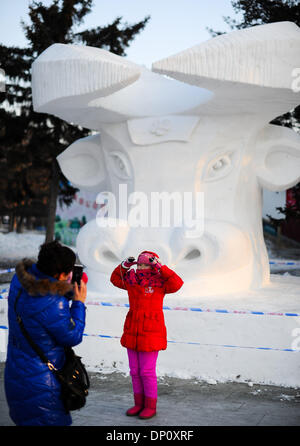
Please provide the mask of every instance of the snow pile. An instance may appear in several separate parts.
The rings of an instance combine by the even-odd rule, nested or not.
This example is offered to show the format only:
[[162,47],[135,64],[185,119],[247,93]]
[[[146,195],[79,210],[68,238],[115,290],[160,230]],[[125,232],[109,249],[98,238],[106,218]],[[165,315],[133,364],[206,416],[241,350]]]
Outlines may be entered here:
[[[41,244],[45,243],[45,233],[42,233],[34,231],[27,231],[23,233],[10,232],[5,234],[0,232],[0,258],[1,264],[11,263],[15,263],[25,257],[36,259],[38,255],[39,249]],[[72,246],[68,247],[76,253],[76,247]]]
[[0,233],[0,253],[1,263],[8,261],[12,262],[26,257],[32,258],[36,258],[38,254],[39,247],[45,240],[45,234],[43,233],[28,232],[22,233],[10,232],[6,234]]

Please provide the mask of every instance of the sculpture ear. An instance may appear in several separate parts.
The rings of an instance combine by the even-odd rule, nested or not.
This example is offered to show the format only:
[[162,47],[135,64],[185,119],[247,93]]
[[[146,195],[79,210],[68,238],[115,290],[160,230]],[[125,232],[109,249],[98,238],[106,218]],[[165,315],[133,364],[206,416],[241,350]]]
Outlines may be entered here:
[[103,152],[101,144],[100,134],[94,135],[79,139],[72,144],[56,158],[63,173],[70,182],[75,186],[89,190],[101,191],[105,186],[107,176]]
[[280,191],[285,190],[297,184],[300,180],[300,137],[296,132],[286,127],[273,125],[270,124],[259,134],[256,149],[256,172],[258,180],[262,187],[266,188],[273,191]]

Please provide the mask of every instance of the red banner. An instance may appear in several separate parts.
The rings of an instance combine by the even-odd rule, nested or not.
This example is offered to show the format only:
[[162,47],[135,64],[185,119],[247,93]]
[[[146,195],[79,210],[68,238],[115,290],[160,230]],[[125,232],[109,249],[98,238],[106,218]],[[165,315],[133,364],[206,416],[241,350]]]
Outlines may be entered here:
[[293,189],[290,189],[286,190],[286,205],[287,207],[291,207],[295,205],[296,204],[296,200],[293,191]]

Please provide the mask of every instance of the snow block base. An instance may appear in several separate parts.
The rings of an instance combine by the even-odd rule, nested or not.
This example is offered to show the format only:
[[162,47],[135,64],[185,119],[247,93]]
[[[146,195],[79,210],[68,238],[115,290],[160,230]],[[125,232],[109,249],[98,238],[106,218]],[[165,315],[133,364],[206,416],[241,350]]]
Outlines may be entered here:
[[[168,345],[167,350],[159,352],[157,366],[157,376],[165,375],[183,378],[194,378],[212,383],[229,381],[244,382],[291,387],[300,387],[300,277],[271,275],[271,282],[267,287],[242,294],[183,300],[175,295],[166,295],[164,302],[164,312],[168,336]],[[119,344],[125,318],[128,308],[127,293],[118,289],[116,296],[107,298],[88,291],[86,327],[82,343],[74,348],[89,369],[105,373],[117,371],[129,374],[127,351]],[[7,325],[5,306],[7,301],[1,300],[0,326]],[[0,359],[4,360],[2,342],[1,346],[2,354]]]

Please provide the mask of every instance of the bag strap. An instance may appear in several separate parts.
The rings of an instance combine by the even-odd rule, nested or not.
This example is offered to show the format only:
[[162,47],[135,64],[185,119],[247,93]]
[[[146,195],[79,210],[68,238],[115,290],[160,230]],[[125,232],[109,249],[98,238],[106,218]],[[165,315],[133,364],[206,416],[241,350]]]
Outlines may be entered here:
[[57,370],[54,366],[47,358],[39,346],[35,344],[25,327],[23,321],[21,317],[17,312],[17,304],[19,300],[22,291],[22,287],[20,289],[14,303],[14,309],[16,314],[16,318],[22,333],[34,351],[35,351],[42,361],[42,362],[46,364],[51,371],[55,371]]

